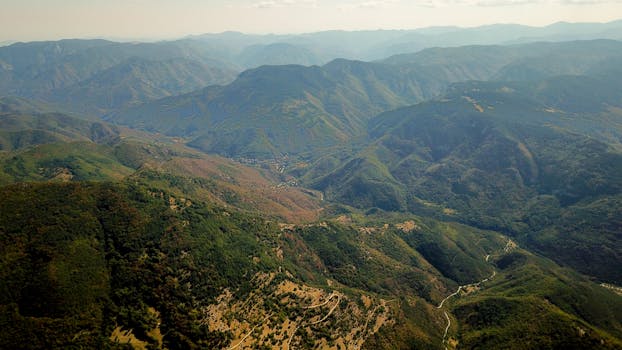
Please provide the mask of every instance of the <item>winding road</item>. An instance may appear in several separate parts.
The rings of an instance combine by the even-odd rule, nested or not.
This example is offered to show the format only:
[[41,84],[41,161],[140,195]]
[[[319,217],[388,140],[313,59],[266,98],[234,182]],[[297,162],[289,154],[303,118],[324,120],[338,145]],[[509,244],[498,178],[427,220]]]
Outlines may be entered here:
[[[326,301],[320,304],[308,306],[303,309],[311,309],[321,307],[327,304],[335,297],[337,297],[337,301],[335,304],[324,317],[319,320],[315,322],[306,324],[305,326],[309,326],[314,325],[320,323],[324,321],[331,316],[340,303],[340,295],[334,292],[330,295]],[[287,342],[286,346],[286,350],[289,350],[291,342],[297,331],[300,328],[301,324],[298,324],[294,329]]]
[[[444,314],[446,318],[448,323],[446,327],[444,332],[442,344],[444,345],[445,343],[448,331],[451,325],[451,320],[447,312],[445,311],[444,310]],[[445,350],[447,350],[447,348],[445,345]]]
[[[446,301],[451,298],[459,294],[463,288],[479,286],[479,285],[492,279],[496,276],[496,270],[494,270],[490,277],[488,277],[478,282],[459,286],[457,290],[453,293],[448,296],[444,299],[441,302],[437,307],[437,309],[441,309]],[[442,344],[445,344],[448,331],[451,325],[450,319],[446,311],[444,311],[445,316],[447,319],[448,323],[445,330],[443,337]]]
[[462,288],[468,286],[466,285],[462,286],[459,286],[456,292],[455,292],[451,294],[441,301],[441,303],[437,306],[437,310],[438,309],[442,308],[443,305],[445,301],[446,301],[452,297],[456,295],[460,292]]
[[246,338],[250,336],[255,329],[266,321],[270,316],[271,315],[268,315],[260,322],[251,329],[237,344],[229,348],[228,349],[228,350],[232,350],[237,348],[238,347],[244,342]]
[[337,301],[333,307],[330,310],[327,315],[318,321],[308,324],[309,325],[314,325],[322,322],[326,320],[334,311],[338,306],[340,302],[340,298],[339,295],[335,295],[337,296]]
[[325,305],[335,296],[339,297],[334,291],[327,299],[325,302],[320,304],[304,307],[304,309],[311,309],[324,306]]
[[289,338],[287,343],[286,348],[288,350],[290,349],[290,344],[299,327],[299,325],[297,325],[294,330],[294,331]]
[[[496,271],[493,266],[493,272],[490,277],[488,277],[478,282],[473,283],[459,286],[457,290],[453,293],[449,295],[444,299],[441,302],[437,307],[437,309],[441,309],[446,301],[453,297],[457,295],[461,292],[463,288],[480,286],[483,283],[487,282],[492,279],[496,276]],[[444,310],[444,314],[447,320],[447,325],[445,329],[442,341],[442,344],[446,350],[448,349],[445,345],[448,332],[451,325],[451,321],[448,313]],[[503,249],[503,253],[507,253],[513,249],[517,247],[516,243],[509,239],[506,245]],[[485,261],[488,262],[491,256],[490,254],[485,256]]]

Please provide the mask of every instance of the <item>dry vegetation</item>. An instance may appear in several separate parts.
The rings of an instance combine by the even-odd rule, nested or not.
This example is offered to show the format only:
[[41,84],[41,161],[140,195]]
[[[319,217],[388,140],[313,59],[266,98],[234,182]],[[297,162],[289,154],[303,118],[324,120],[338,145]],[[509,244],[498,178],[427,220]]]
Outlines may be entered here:
[[238,299],[229,290],[225,290],[217,299],[217,303],[210,305],[202,310],[204,319],[212,331],[232,332],[234,340],[230,344],[228,349],[257,347],[261,348],[282,349],[298,348],[345,349],[360,348],[367,338],[377,332],[384,325],[390,322],[389,317],[390,310],[385,300],[370,296],[351,296],[335,290],[330,291],[293,282],[288,273],[260,273],[253,278],[253,283],[256,287],[246,298]]
[[223,196],[234,194],[242,207],[249,209],[258,210],[283,218],[285,221],[298,223],[312,221],[317,219],[321,210],[320,205],[319,194],[309,190],[287,185],[260,169],[250,167],[216,156],[203,156],[199,158],[175,158],[166,164],[167,170],[188,176],[207,178],[214,180],[218,187],[218,193],[212,193],[210,199],[226,202]]

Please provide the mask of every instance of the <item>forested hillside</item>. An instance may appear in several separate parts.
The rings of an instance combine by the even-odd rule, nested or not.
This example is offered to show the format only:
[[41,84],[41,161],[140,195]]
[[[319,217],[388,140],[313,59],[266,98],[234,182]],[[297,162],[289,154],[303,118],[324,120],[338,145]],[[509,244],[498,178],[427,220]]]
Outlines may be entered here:
[[620,21],[606,24],[558,24],[541,28],[501,25],[465,29],[443,27],[406,31],[325,32],[293,35],[251,35],[229,32],[150,43],[83,40],[19,43],[0,48],[0,348],[5,349],[501,349],[622,349],[622,43],[618,41]]

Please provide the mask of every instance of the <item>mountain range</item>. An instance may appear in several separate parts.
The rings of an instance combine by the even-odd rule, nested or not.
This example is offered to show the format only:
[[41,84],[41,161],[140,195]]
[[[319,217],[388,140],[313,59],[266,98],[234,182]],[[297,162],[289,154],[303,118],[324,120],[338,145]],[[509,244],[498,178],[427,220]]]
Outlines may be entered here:
[[380,112],[423,101],[440,95],[454,83],[475,80],[527,81],[567,74],[587,74],[603,67],[614,67],[622,55],[621,42],[604,40],[546,44],[540,43],[506,47],[498,46],[480,46],[425,50],[415,54],[395,56],[380,62],[371,63],[339,59],[322,66],[266,66],[246,71],[230,84],[221,87],[213,86],[184,95],[165,98],[116,112],[104,118],[109,121],[189,139],[192,146],[208,152],[214,152],[230,157],[270,158],[290,154],[314,153],[315,148],[331,148],[365,135],[367,122]]
[[622,39],[619,35],[622,23],[615,21],[603,24],[593,23],[559,23],[544,27],[532,27],[512,25],[498,25],[469,28],[445,27],[395,31],[360,31],[356,32],[332,31],[294,35],[251,35],[233,32],[192,36],[176,40],[145,43],[137,42],[115,42],[101,39],[83,40],[76,39],[44,42],[16,43],[0,47],[0,94],[32,98],[55,104],[57,109],[68,110],[87,115],[100,116],[121,108],[164,97],[191,91],[208,85],[229,83],[243,70],[264,65],[296,64],[303,65],[322,65],[338,58],[367,61],[380,60],[393,55],[410,53],[433,47],[452,47],[468,45],[504,45],[542,41],[552,42],[595,39]]
[[260,349],[622,349],[622,46],[619,21],[605,24],[556,24],[542,28],[502,25],[466,29],[447,27],[408,31],[328,32],[294,35],[249,35],[227,32],[153,43],[121,43],[102,40],[73,40],[14,44],[0,48],[0,329],[0,348],[211,349],[255,348]]

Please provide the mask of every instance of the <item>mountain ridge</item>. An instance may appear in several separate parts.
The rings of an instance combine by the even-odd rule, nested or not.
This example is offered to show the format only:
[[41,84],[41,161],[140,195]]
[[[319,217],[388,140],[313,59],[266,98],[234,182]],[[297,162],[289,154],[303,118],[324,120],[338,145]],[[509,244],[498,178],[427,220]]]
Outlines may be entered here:
[[[322,66],[302,66],[298,65],[264,66],[242,72],[234,82],[221,87],[213,86],[184,95],[162,99],[110,114],[104,118],[111,122],[137,127],[149,126],[149,130],[189,138],[193,147],[231,157],[269,158],[310,153],[315,147],[329,149],[364,135],[366,122],[378,113],[430,99],[440,95],[453,84],[466,81],[496,79],[500,75],[505,75],[504,79],[520,81],[539,80],[557,75],[587,73],[597,68],[607,59],[614,63],[622,54],[622,41],[580,41],[576,42],[504,47],[475,46],[445,49],[431,49],[412,55],[390,59],[384,62],[368,62],[337,59]],[[541,69],[526,72],[518,66],[535,62],[540,62]],[[555,65],[552,53],[564,58],[566,64],[560,67]],[[503,73],[508,66],[513,73]],[[572,58],[566,57],[569,53],[575,54]],[[296,135],[294,140],[288,135]]]
[[[73,40],[0,47],[0,327],[0,348],[197,349],[201,348],[312,349],[355,349],[564,348],[622,349],[622,184],[622,41],[598,40],[499,45],[503,39],[522,41],[525,33],[557,37],[615,36],[617,23],[597,26],[557,24],[545,28],[499,25],[468,29],[446,27],[411,31],[329,32],[291,36],[232,33],[147,44]],[[413,49],[418,52],[372,61],[352,59]],[[424,48],[438,42],[451,45],[452,41],[478,45]],[[7,91],[21,96],[1,97]]]

